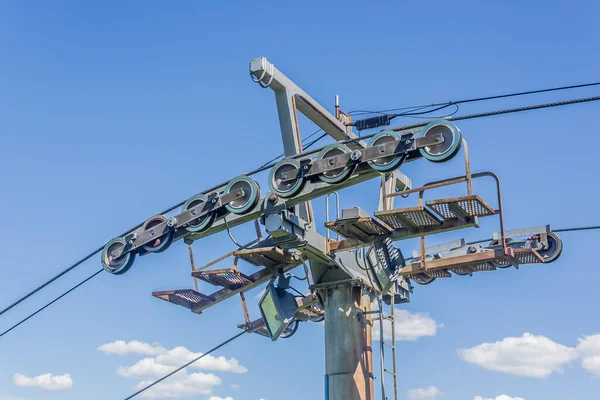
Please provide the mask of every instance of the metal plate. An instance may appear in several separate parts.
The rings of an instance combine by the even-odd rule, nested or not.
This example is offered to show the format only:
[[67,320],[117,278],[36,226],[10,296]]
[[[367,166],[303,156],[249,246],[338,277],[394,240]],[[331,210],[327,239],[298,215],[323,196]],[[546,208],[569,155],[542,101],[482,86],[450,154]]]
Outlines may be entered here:
[[299,263],[299,259],[295,253],[275,247],[268,247],[264,248],[259,248],[239,250],[233,252],[233,255],[255,266],[263,266],[272,269],[277,267],[280,265],[285,265],[295,263]]
[[213,285],[227,288],[233,290],[253,282],[248,276],[233,268],[221,269],[214,270],[196,271],[192,273],[192,276],[202,280]]
[[371,217],[360,217],[356,218],[339,219],[333,222],[326,222],[324,226],[348,239],[356,239],[364,242],[368,238],[374,236],[386,235],[391,233],[391,229],[385,224]]
[[495,210],[491,207],[478,196],[474,195],[467,196],[429,201],[425,204],[432,209],[445,220],[453,219],[461,217],[479,217],[495,215]]
[[415,207],[375,212],[375,216],[394,229],[400,229],[404,228],[409,229],[419,228],[429,226],[436,226],[441,225],[441,221],[429,210],[422,206],[417,206]]
[[182,290],[173,290],[153,292],[151,295],[165,301],[178,305],[182,306],[191,310],[194,306],[201,305],[210,304],[213,300],[211,296],[208,296],[194,290],[190,289],[186,289]]

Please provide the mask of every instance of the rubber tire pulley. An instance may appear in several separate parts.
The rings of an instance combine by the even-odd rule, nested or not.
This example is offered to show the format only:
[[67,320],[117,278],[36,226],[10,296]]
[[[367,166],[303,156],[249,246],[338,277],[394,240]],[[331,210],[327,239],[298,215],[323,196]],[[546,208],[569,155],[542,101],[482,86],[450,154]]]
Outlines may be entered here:
[[115,275],[119,275],[123,274],[129,270],[133,264],[135,259],[136,253],[132,251],[123,253],[121,256],[115,259],[111,259],[110,254],[114,251],[121,247],[125,247],[127,243],[124,237],[117,237],[108,242],[103,249],[101,256],[101,261],[103,268],[105,271]]
[[[167,232],[157,237],[151,241],[142,246],[143,250],[150,253],[161,253],[165,251],[169,248],[173,241],[175,230],[167,227]],[[164,222],[166,223],[168,219],[165,215],[157,215],[150,218],[142,225],[142,230],[145,231],[152,228]]]
[[[351,175],[356,165],[352,165],[328,171],[319,174],[318,178],[324,182],[332,184],[340,183],[348,179]],[[318,154],[316,158],[317,160],[321,160],[330,157],[352,152],[345,144],[335,143],[324,147]]]
[[539,250],[538,252],[544,259],[544,263],[550,263],[554,261],[561,255],[563,248],[562,241],[557,234],[553,232],[549,232],[547,235],[548,245],[548,249],[544,250]]
[[244,193],[243,197],[234,200],[225,205],[226,209],[230,212],[236,214],[245,214],[257,204],[260,198],[260,188],[257,182],[245,175],[241,175],[231,180],[225,188],[223,194],[227,194],[243,188]]
[[454,157],[460,150],[462,143],[462,134],[456,125],[446,120],[435,120],[426,125],[419,134],[420,137],[425,137],[437,133],[441,133],[444,138],[444,142],[440,144],[421,148],[419,150],[420,154],[425,158],[430,161],[439,163],[448,161]]
[[282,175],[289,171],[296,169],[300,169],[301,165],[299,161],[295,159],[284,159],[276,164],[271,170],[269,176],[269,186],[272,192],[280,197],[285,198],[291,197],[298,193],[302,188],[305,180],[302,175],[297,176],[295,180],[283,182],[281,181]]
[[[399,168],[405,159],[405,154],[397,154],[392,156],[383,157],[379,159],[371,160],[367,163],[374,169],[380,172],[390,172]],[[390,130],[384,130],[373,136],[368,145],[368,147],[376,147],[394,141],[401,140],[401,135],[394,131]]]
[[[205,231],[211,227],[214,222],[216,218],[216,214],[213,210],[194,220],[189,223],[185,228],[186,231],[194,233],[201,232]],[[203,203],[207,203],[209,200],[208,196],[204,194],[198,194],[193,196],[186,201],[182,207],[181,211],[184,212]]]

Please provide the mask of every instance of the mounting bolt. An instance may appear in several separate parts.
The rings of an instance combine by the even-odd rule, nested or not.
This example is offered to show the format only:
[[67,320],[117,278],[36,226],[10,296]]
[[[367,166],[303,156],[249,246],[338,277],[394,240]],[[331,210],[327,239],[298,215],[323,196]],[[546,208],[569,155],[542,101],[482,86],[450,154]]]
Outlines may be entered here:
[[277,196],[275,194],[271,193],[269,196],[268,201],[271,203],[276,203],[277,201]]
[[351,160],[355,161],[359,161],[362,157],[362,152],[359,150],[355,150],[353,151],[352,151],[350,156]]
[[380,146],[379,148],[379,152],[383,154],[384,153],[386,152],[386,147],[384,146]]
[[331,158],[328,160],[328,164],[331,166],[333,166],[335,163],[335,159]]
[[193,208],[190,212],[191,215],[195,216],[196,214],[196,210],[194,209]]
[[303,169],[307,171],[308,169],[309,171],[309,165],[307,164],[305,165],[304,165]]
[[282,178],[285,179],[287,179],[287,174],[282,174]]
[[176,218],[172,217],[167,220],[167,226],[171,228],[172,228],[176,225],[177,221]]
[[150,236],[154,236],[155,234],[154,230],[150,230],[149,233]]
[[215,204],[217,201],[216,197],[215,199],[214,197],[212,200],[211,198],[211,203]]
[[412,140],[408,139],[406,141],[405,139],[405,144],[408,145],[412,142],[410,141]]

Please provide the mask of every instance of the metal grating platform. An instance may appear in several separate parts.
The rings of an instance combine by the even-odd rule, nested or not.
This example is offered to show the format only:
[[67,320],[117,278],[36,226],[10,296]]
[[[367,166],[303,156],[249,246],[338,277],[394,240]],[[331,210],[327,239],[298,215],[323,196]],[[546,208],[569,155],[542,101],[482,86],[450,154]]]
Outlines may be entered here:
[[475,272],[492,271],[496,270],[496,267],[489,263],[483,263],[475,265],[474,264]]
[[495,210],[491,207],[478,196],[475,195],[443,199],[431,201],[427,201],[426,205],[432,209],[441,217],[446,220],[459,218],[462,219],[469,217],[479,217],[495,215]]
[[234,251],[233,255],[255,266],[263,266],[272,269],[280,265],[285,265],[299,262],[299,258],[295,253],[275,247],[266,247],[264,248],[257,248]]
[[213,298],[191,289],[186,289],[182,290],[173,290],[153,292],[152,296],[171,303],[182,306],[191,310],[198,305],[206,305],[213,302]]
[[375,212],[375,216],[394,229],[400,229],[405,228],[410,230],[412,229],[433,226],[437,226],[441,225],[441,221],[429,210],[422,206],[417,206],[408,208],[388,210]]
[[324,316],[324,310],[320,306],[316,305],[312,305],[305,308],[299,308],[296,313],[296,318],[304,321],[316,319]]
[[423,273],[428,276],[434,278],[447,278],[451,277],[451,275],[447,270],[441,269],[439,270],[424,270]]
[[335,221],[325,223],[325,227],[335,232],[348,239],[356,239],[362,242],[366,241],[369,237],[391,234],[391,229],[385,224],[371,217],[359,217],[357,218],[353,218],[339,219]]
[[[532,249],[522,248],[524,249],[512,249],[514,254],[514,259],[518,260],[518,264],[525,264],[542,263],[544,262],[543,258],[536,250]],[[503,266],[514,265],[510,259],[503,259],[501,258],[494,261],[497,264]]]
[[192,276],[202,280],[213,285],[227,288],[233,290],[234,290],[254,281],[246,275],[233,268],[221,269],[214,270],[196,271],[192,273]]

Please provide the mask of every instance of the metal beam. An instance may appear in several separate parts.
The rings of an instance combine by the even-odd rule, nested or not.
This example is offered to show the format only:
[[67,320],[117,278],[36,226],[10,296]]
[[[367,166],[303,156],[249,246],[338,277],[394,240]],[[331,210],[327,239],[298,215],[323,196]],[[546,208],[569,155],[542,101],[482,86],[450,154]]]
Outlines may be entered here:
[[[304,115],[337,141],[356,139],[356,135],[303,90],[281,72],[264,57],[257,57],[250,62],[250,72],[255,82],[259,83],[263,87],[269,87],[275,92],[282,134],[299,141],[298,123],[296,109]],[[363,142],[349,145],[353,148],[366,147]],[[286,156],[291,155],[286,152]]]

